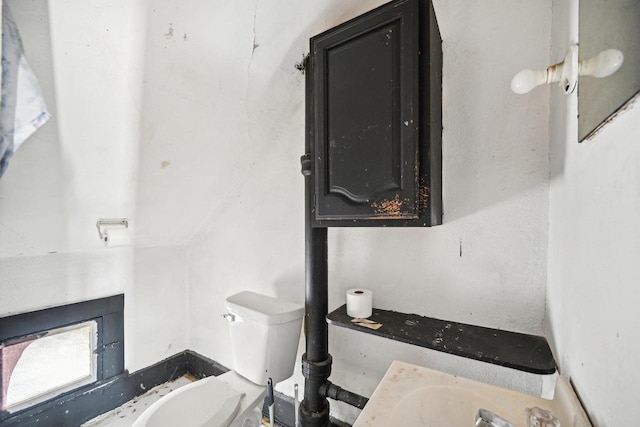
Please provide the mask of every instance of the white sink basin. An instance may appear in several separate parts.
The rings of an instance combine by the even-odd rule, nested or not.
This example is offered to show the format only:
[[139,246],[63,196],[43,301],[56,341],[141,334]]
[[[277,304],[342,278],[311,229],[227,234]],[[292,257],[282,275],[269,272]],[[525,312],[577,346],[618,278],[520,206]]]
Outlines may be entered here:
[[394,361],[353,426],[358,427],[388,426],[393,427],[403,426],[446,427],[475,427],[475,418],[480,408],[489,410],[510,422],[517,427],[528,427],[526,408],[537,407],[550,411],[560,422],[560,427],[592,427],[567,379],[563,377],[558,378],[553,400],[548,400],[433,370],[404,362]]

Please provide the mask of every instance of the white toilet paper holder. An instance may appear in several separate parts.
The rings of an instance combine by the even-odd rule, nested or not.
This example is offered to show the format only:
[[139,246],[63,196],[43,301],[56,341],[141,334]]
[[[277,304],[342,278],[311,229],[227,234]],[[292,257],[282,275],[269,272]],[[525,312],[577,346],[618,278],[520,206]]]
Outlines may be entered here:
[[105,232],[107,227],[121,227],[128,228],[129,223],[127,218],[99,218],[96,223],[96,226],[98,231],[99,237],[103,242],[107,242],[107,236]]

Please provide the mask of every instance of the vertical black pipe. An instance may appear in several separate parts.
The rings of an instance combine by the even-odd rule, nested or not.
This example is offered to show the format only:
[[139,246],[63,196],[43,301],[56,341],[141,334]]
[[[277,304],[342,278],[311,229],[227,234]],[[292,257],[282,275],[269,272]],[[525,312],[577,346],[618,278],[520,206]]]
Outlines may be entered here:
[[[306,266],[305,291],[305,315],[306,349],[303,370],[305,374],[304,407],[310,412],[321,412],[327,407],[327,399],[320,395],[319,390],[329,376],[330,370],[330,363],[328,349],[328,326],[326,320],[328,309],[327,268],[327,228],[312,228],[309,216],[313,214],[307,199],[307,215],[305,229],[305,262]],[[308,193],[310,178],[306,177]]]
[[[306,358],[311,362],[322,362],[328,359],[328,327],[326,319],[328,311],[327,266],[327,228],[312,228],[311,221],[307,216],[305,230],[305,270],[305,313],[306,335]],[[308,205],[306,211],[312,216],[312,210]],[[309,176],[305,180],[310,181]]]
[[308,57],[305,61],[306,90],[305,94],[306,118],[305,154],[302,158],[302,172],[305,177],[305,322],[306,352],[303,356],[303,372],[305,379],[304,398],[300,406],[300,419],[303,426],[318,426],[323,427],[329,425],[329,404],[326,398],[320,394],[320,388],[329,376],[331,368],[331,357],[328,352],[328,326],[326,320],[328,309],[328,295],[327,274],[328,270],[327,251],[327,228],[313,228],[312,219],[314,215],[314,177],[312,168],[313,156],[313,121],[312,74]]

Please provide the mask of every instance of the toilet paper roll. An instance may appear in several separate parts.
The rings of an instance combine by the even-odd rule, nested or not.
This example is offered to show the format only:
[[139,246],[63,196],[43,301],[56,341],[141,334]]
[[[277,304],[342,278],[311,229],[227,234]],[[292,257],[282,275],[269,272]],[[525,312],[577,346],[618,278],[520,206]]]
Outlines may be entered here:
[[346,293],[347,314],[351,317],[356,318],[369,318],[372,314],[372,291],[367,289],[356,288],[354,289],[349,289]]
[[118,228],[116,229],[108,229],[103,232],[103,236],[105,247],[111,248],[114,247],[125,246],[130,243],[130,235],[127,228]]

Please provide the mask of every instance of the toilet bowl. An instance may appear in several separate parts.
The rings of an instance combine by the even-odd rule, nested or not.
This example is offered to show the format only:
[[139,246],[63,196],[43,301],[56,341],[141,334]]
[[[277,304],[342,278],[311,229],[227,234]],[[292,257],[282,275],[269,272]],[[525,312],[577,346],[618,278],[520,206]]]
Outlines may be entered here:
[[271,378],[274,384],[290,377],[293,373],[304,311],[303,306],[252,292],[245,291],[231,296],[226,300],[227,312],[223,317],[229,321],[231,344],[233,355],[233,369],[219,376],[202,379],[177,389],[164,396],[145,410],[141,416],[134,422],[133,427],[256,427],[260,424],[262,403],[266,394],[267,379]]
[[140,417],[134,422],[133,427],[174,427],[178,426],[227,427],[254,427],[260,424],[261,413],[258,409],[266,394],[266,386],[259,386],[245,379],[232,370],[217,377],[210,377],[199,380],[175,390],[161,398],[144,411]]

